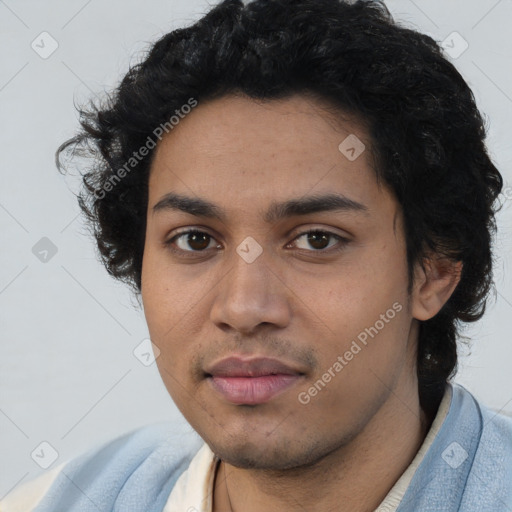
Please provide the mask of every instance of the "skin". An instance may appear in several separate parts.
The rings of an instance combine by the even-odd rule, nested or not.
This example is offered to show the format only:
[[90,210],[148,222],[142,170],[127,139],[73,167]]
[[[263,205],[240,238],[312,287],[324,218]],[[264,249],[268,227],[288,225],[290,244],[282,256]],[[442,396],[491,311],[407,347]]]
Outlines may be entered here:
[[[199,104],[159,144],[151,167],[146,235],[142,274],[142,300],[151,338],[161,351],[157,361],[164,383],[180,411],[222,461],[216,479],[213,500],[214,512],[230,510],[226,488],[234,511],[288,510],[368,512],[375,509],[415,456],[431,422],[420,409],[415,363],[418,321],[434,317],[456,287],[461,267],[431,258],[424,272],[418,264],[412,294],[408,294],[406,251],[401,210],[389,189],[378,185],[370,162],[371,142],[362,124],[347,116],[335,122],[320,100],[302,95],[265,102],[234,95]],[[205,367],[233,353],[276,357],[304,373],[299,382],[265,404],[233,405],[212,389],[204,376]],[[262,215],[272,203],[324,193],[340,194],[365,205],[366,211],[324,211],[266,222]],[[349,348],[360,332],[374,325],[397,302],[403,308],[305,405],[297,397],[316,383]],[[153,209],[168,192],[209,200],[225,212],[221,221],[172,209]],[[337,147],[349,134],[355,134],[367,147],[355,161],[348,160]],[[250,235],[264,251],[250,264],[235,250]],[[313,245],[303,233],[311,227],[347,238],[344,244],[334,236]],[[185,236],[166,245],[183,228],[194,228],[210,235],[193,244]]]

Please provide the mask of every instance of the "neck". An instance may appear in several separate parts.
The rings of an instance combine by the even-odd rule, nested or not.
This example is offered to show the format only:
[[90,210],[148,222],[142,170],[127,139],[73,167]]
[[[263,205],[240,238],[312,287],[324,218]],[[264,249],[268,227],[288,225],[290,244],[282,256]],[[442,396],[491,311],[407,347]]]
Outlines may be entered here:
[[424,439],[433,418],[427,418],[420,407],[418,393],[399,396],[395,392],[360,433],[352,440],[311,465],[284,471],[241,469],[224,462],[220,464],[215,484],[213,511],[252,512],[267,510],[291,510],[304,509],[312,512],[330,510],[342,512],[368,512],[376,509],[416,455]]

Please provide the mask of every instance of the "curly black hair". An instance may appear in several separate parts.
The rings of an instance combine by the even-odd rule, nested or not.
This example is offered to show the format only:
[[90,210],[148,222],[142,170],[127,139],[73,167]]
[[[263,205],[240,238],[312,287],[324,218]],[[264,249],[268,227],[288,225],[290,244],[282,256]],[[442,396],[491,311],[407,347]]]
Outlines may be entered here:
[[445,305],[434,318],[420,323],[417,357],[420,403],[425,410],[431,410],[439,401],[447,382],[457,370],[457,345],[461,322],[476,322],[483,314],[492,284],[492,237],[496,231],[495,202],[504,184],[501,175],[491,161],[485,146],[485,126],[470,88],[433,38],[396,23],[382,1],[304,0],[256,0],[245,4],[239,0],[224,0],[193,25],[170,32],[153,44],[142,62],[132,66],[117,88],[98,103],[79,110],[81,130],[57,149],[57,166],[61,169],[60,156],[64,151],[92,158],[83,175],[83,188],[77,198],[96,240],[101,259],[111,275],[131,285],[136,294],[140,294],[146,218],[148,177],[157,137],[173,129],[172,117],[187,111],[184,106],[238,92],[254,99],[279,99],[298,93],[315,95],[342,112],[354,114],[368,126],[377,180],[383,181],[394,194],[403,211],[410,287],[413,280],[413,265],[434,253],[463,264],[460,282]]

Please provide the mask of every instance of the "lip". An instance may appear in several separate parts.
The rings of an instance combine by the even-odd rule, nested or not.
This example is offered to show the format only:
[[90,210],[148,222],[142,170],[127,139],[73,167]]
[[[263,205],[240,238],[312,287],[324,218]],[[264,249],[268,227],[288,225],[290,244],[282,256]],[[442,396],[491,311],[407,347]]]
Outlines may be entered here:
[[205,370],[208,375],[219,377],[257,377],[274,374],[293,375],[302,375],[301,371],[275,358],[264,357],[258,356],[259,357],[244,358],[240,356],[231,356],[221,360]]
[[237,356],[231,356],[218,362],[206,370],[206,377],[213,389],[222,395],[225,399],[234,404],[241,405],[241,404],[254,405],[267,402],[295,384],[304,374],[299,370],[279,360],[266,357],[258,357],[247,359]]
[[237,405],[254,405],[266,403],[292,386],[302,377],[299,375],[290,375],[269,375],[257,377],[208,377],[208,381],[214,390],[221,394],[228,401]]

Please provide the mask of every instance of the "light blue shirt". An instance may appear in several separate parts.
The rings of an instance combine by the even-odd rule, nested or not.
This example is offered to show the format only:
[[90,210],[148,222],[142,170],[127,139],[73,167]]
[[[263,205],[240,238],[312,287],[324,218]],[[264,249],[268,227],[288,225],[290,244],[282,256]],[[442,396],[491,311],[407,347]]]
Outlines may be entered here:
[[[483,406],[462,386],[452,383],[452,398],[447,415],[437,435],[414,474],[396,512],[512,512],[512,419],[495,413]],[[193,430],[177,432],[173,424],[157,424],[137,430],[111,442],[101,448],[72,461],[63,468],[34,512],[161,512],[178,478],[186,469],[203,442]]]

